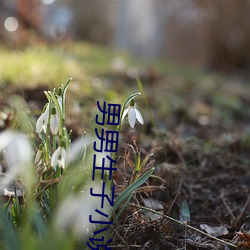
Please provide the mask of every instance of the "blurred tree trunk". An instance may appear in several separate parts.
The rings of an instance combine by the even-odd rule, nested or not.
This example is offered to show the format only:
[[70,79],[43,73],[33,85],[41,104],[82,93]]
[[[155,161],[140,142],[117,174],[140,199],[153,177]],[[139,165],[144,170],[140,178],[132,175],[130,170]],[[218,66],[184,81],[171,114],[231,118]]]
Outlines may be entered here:
[[42,18],[41,17],[41,2],[38,0],[15,0],[16,10],[16,18],[18,19],[19,25],[19,30],[18,28],[19,36],[19,41],[20,45],[24,45],[30,42],[37,36],[41,36],[40,30]]
[[239,1],[235,0],[222,0],[218,1],[214,0],[213,1],[209,1],[212,6],[211,13],[211,17],[210,21],[207,25],[207,29],[209,34],[209,45],[210,55],[208,59],[209,65],[213,68],[225,71],[229,71],[235,69],[244,69],[250,66],[250,14],[250,0],[243,0]]
[[113,15],[111,11],[109,11],[111,5],[111,1],[95,0],[96,1],[90,0],[74,0],[68,1],[70,0],[64,0],[64,2],[68,3],[73,10],[75,19],[73,23],[73,27],[76,39],[82,39],[97,43],[104,44],[109,44],[112,39],[112,31],[111,33],[112,25],[110,22],[109,15]]
[[40,1],[36,0],[16,0],[15,3],[16,3],[17,19],[18,19],[20,24],[24,29],[28,30],[39,31],[40,27],[41,19],[41,5]]

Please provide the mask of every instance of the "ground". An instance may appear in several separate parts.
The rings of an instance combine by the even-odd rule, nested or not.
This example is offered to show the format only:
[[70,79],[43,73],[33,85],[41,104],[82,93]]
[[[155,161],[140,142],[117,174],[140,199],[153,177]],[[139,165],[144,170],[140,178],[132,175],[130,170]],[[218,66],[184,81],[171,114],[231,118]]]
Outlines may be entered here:
[[[236,74],[227,75],[163,63],[133,61],[126,54],[118,58],[116,53],[110,54],[97,48],[91,50],[89,45],[78,45],[70,50],[68,45],[51,52],[56,61],[58,56],[66,61],[65,65],[61,62],[62,69],[67,68],[67,73],[63,73],[64,77],[72,71],[76,79],[72,81],[68,93],[68,115],[67,126],[73,129],[75,137],[89,130],[95,111],[96,101],[120,102],[129,94],[139,91],[143,94],[136,99],[138,109],[143,113],[145,123],[142,127],[139,123],[132,130],[126,122],[120,133],[120,140],[117,164],[118,171],[114,179],[117,195],[136,177],[135,164],[139,153],[142,162],[146,157],[141,174],[151,167],[155,167],[155,172],[146,185],[139,189],[128,204],[116,224],[112,245],[115,249],[235,249],[226,243],[237,245],[242,242],[250,247],[249,238],[240,239],[236,232],[250,231],[250,98],[249,94],[250,84],[246,77]],[[9,116],[2,118],[1,129],[9,126],[8,121],[13,115],[11,105],[11,94],[18,94],[24,97],[34,118],[45,103],[43,90],[50,89],[55,79],[45,74],[45,79],[34,80],[34,61],[31,60],[33,67],[32,75],[25,74],[26,85],[23,81],[19,84],[12,72],[3,74],[1,81],[1,109]],[[169,219],[138,206],[144,206],[182,222],[187,221],[187,227]],[[193,230],[189,226],[193,227],[221,239],[224,243]],[[139,73],[142,84],[138,84],[134,78],[134,72]],[[55,76],[59,73],[54,71]]]

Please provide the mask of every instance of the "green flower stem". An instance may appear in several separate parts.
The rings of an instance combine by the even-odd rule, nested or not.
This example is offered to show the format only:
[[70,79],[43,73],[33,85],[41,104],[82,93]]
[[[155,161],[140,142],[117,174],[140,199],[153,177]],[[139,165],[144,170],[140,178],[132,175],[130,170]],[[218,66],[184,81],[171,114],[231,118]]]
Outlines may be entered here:
[[52,147],[53,153],[56,149],[56,135],[52,135]]
[[48,132],[50,128],[50,117],[52,109],[52,102],[50,97],[49,96],[48,92],[44,91],[46,92],[44,92],[49,102],[48,104],[49,106],[49,114],[47,126],[46,130],[47,132],[45,134],[45,142],[44,144],[45,148],[46,164],[49,164],[50,160],[50,149],[51,151],[50,144],[50,137]]
[[59,136],[62,136],[63,134],[63,125],[64,121],[62,120],[64,120],[62,116],[62,111],[60,106],[54,93],[50,91],[48,92],[56,107],[58,112],[59,112],[59,125],[60,123],[59,128]]
[[[126,98],[122,105],[121,111],[119,119],[119,125],[117,125],[116,130],[119,134],[121,127],[123,113],[125,109],[125,108],[129,102],[142,93],[138,92],[135,92],[137,93],[132,94]],[[109,180],[109,173],[105,175],[106,185],[106,193],[108,193],[110,192],[113,181],[113,176],[111,180]],[[116,159],[117,152],[112,152],[111,158],[114,160]]]
[[66,92],[70,82],[71,82],[72,78],[70,78],[67,83],[63,86],[62,93],[62,125],[64,128],[65,124],[64,124],[65,122],[65,108],[66,96]]
[[[120,119],[119,125],[117,125],[116,130],[119,134],[121,127],[123,113],[125,109],[125,108],[130,101],[142,93],[138,92],[135,92],[137,93],[132,94],[128,97],[125,100],[122,105],[120,116],[119,121]],[[113,152],[112,155],[111,159],[112,158],[114,160],[115,160],[117,152]]]

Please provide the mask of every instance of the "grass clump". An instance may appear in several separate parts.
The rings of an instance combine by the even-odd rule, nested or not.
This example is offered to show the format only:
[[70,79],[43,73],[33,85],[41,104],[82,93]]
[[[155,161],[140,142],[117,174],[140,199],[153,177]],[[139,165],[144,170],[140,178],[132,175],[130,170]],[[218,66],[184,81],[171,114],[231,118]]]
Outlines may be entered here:
[[[93,224],[90,218],[100,205],[96,198],[90,195],[103,192],[108,198],[113,182],[113,178],[108,178],[110,170],[105,167],[104,177],[97,174],[93,181],[92,176],[94,155],[97,162],[104,159],[105,153],[94,154],[95,142],[94,135],[84,134],[73,142],[71,138],[72,131],[68,131],[65,124],[66,116],[66,93],[70,80],[66,84],[50,91],[44,91],[47,101],[40,116],[37,120],[34,128],[28,118],[28,111],[12,121],[11,129],[0,132],[0,141],[1,163],[4,169],[1,175],[1,191],[3,197],[7,198],[7,202],[1,200],[0,217],[0,228],[2,237],[0,243],[7,249],[25,249],[29,250],[38,249],[63,249],[68,250],[88,248],[86,244],[95,245],[94,241],[105,236],[104,245],[110,242],[107,238],[112,237],[112,227],[106,233],[107,228],[103,228],[99,221],[105,224],[113,224],[117,219],[136,190],[146,182],[155,169],[151,167],[145,174],[139,160],[137,164],[136,177],[131,184],[120,193],[116,193],[116,197],[113,203],[113,207],[105,204],[101,214],[106,214],[106,219],[95,214]],[[115,133],[120,133],[122,119],[125,115],[126,106],[134,104],[134,98],[141,93],[136,93],[129,96],[122,106]],[[136,118],[131,115],[139,111],[130,106],[131,111],[127,111],[130,124],[135,125]],[[115,162],[117,151],[110,151],[109,157]],[[27,127],[19,121],[25,116]],[[97,237],[93,231],[98,229],[100,233]],[[25,107],[24,103],[19,100],[19,105]],[[140,123],[144,122],[140,113]],[[17,104],[16,110],[22,110]],[[106,181],[106,189],[102,188]],[[22,133],[17,130],[21,129]]]

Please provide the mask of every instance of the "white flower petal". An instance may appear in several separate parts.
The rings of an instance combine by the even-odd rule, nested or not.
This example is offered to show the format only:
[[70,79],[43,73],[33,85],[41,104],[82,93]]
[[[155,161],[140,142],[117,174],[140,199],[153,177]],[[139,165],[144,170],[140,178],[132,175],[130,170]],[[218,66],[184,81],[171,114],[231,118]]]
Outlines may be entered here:
[[51,105],[47,104],[47,106],[44,112],[44,120],[48,120],[49,116],[49,106]]
[[[74,235],[78,238],[83,240],[89,238],[92,232],[95,228],[95,225],[89,221],[89,215],[93,214],[93,211],[99,207],[98,201],[91,196],[89,191],[90,187],[85,185],[84,191],[77,195],[72,194],[67,197],[63,200],[62,204],[58,208],[55,214],[54,224],[58,232],[63,233],[70,233]],[[93,188],[93,193],[100,193],[102,189],[101,188],[100,184],[94,183],[92,181],[91,188]],[[103,216],[95,213],[94,218],[96,220],[103,220]],[[110,209],[106,211],[101,210],[108,214]]]
[[51,165],[54,169],[56,167],[58,163],[58,159],[61,153],[61,147],[59,146],[54,152],[52,155],[51,160]]
[[91,144],[91,145],[93,149],[93,145],[92,145],[96,139],[94,137],[87,135],[82,136],[84,137],[80,137],[76,139],[76,140],[72,142],[69,148],[68,154],[67,155],[67,159],[69,163],[71,163],[77,159],[77,158],[81,156],[81,157],[86,156],[86,154],[87,146]]
[[140,111],[135,108],[136,118],[141,124],[144,124],[144,120],[141,113],[140,112]]
[[65,167],[65,162],[63,158],[57,160],[59,161],[56,163],[58,163],[58,167],[64,169]]
[[42,131],[42,127],[44,122],[44,113],[42,114],[41,115],[38,119],[36,123],[36,132],[39,133]]
[[61,162],[60,167],[64,169],[66,164],[67,158],[67,153],[65,149],[63,148],[62,147],[61,154]]
[[[9,183],[18,177],[21,177],[25,184],[25,185],[30,186],[31,182],[33,182],[32,159],[33,155],[32,148],[30,142],[27,137],[23,134],[15,132],[9,131],[5,131],[0,134],[0,151],[5,150],[4,157],[8,167],[7,173],[5,174],[6,178],[1,179],[0,188],[6,187]],[[2,139],[6,139],[3,142]]]
[[43,151],[42,150],[38,150],[35,157],[35,163],[37,164],[40,160],[42,156]]
[[27,137],[24,135],[18,133],[14,133],[14,136],[12,140],[6,149],[6,155],[8,159],[9,165],[10,168],[14,168],[20,166],[22,166],[28,163],[28,162],[31,163],[32,155],[32,149],[29,141]]
[[62,112],[62,96],[57,96],[57,100],[61,110]]
[[134,107],[130,107],[130,109],[128,115],[128,120],[131,127],[134,128],[136,120],[136,115],[135,108]]
[[39,133],[42,131],[44,131],[45,134],[47,130],[47,126],[49,115],[49,106],[48,104],[45,110],[40,116],[37,121],[36,126],[36,132]]
[[58,165],[59,167],[64,169],[66,164],[67,158],[67,153],[65,149],[61,146],[59,146],[53,154],[51,158],[51,165],[54,169]]
[[1,151],[6,148],[13,138],[14,134],[13,132],[7,130],[1,133],[0,134],[0,151]]
[[46,135],[47,131],[47,126],[48,124],[44,121],[43,125],[42,126],[41,131],[43,131]]
[[124,119],[129,110],[129,108],[126,108],[123,113],[122,117],[122,121]]
[[59,128],[59,123],[58,116],[56,114],[52,114],[50,120],[50,125],[51,133],[54,135],[58,134]]

